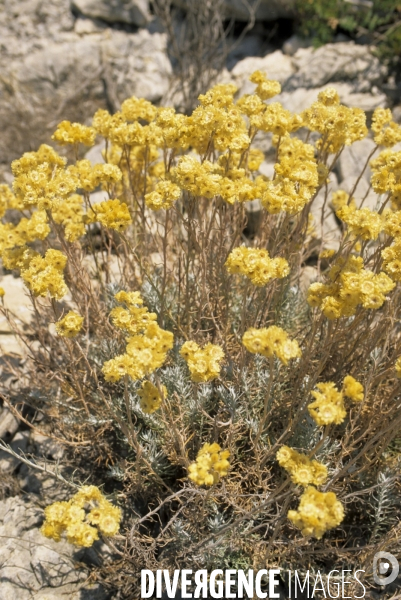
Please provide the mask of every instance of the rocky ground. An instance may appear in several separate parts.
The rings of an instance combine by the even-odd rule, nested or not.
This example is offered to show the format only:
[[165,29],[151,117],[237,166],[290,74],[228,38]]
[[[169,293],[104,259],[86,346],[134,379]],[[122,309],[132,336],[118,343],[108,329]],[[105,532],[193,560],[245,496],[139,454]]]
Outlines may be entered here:
[[[151,13],[147,0],[51,0],[0,0],[0,181],[11,182],[10,161],[46,141],[60,119],[69,119],[89,123],[94,111],[101,106],[116,111],[126,97],[136,95],[160,103],[172,102],[169,92],[174,74],[168,52],[168,39],[159,22]],[[54,498],[62,498],[67,489],[45,473],[36,471],[13,456],[0,451],[0,600],[105,599],[111,597],[100,585],[91,583],[90,569],[110,556],[106,547],[100,544],[92,550],[78,552],[66,542],[55,543],[42,537],[39,530],[43,517],[43,507]],[[247,76],[258,68],[282,83],[282,93],[276,100],[292,111],[303,110],[327,84],[334,83],[344,104],[363,108],[369,115],[378,106],[393,106],[395,118],[401,122],[401,90],[375,56],[372,48],[355,44],[342,36],[336,42],[315,50],[294,36],[276,48],[266,42],[274,18],[292,16],[293,1],[263,1],[259,5],[256,26],[229,56],[221,81],[233,81],[244,94],[253,90]],[[39,464],[60,459],[62,450],[55,442],[19,423],[4,405],[0,417],[0,437],[18,453],[34,454],[41,457]],[[25,351],[13,334],[5,318],[0,317],[0,379],[12,388],[20,384],[13,374],[23,366]],[[374,144],[369,138],[343,151],[332,179],[331,188],[350,190]],[[0,274],[6,308],[17,309],[17,325],[29,328],[31,309],[21,281],[10,274]],[[339,232],[334,215],[328,207],[323,227],[316,218],[317,235],[328,246],[336,244]],[[223,0],[224,10],[240,19],[247,19],[242,0]],[[258,144],[267,154],[261,170],[266,175],[272,174],[274,154],[266,141]],[[369,189],[368,169],[356,189],[356,196],[363,196]],[[100,160],[99,147],[90,151],[93,161]],[[305,275],[307,281],[314,278],[313,266]],[[323,198],[317,198],[315,210],[322,206]],[[175,4],[185,7],[186,0],[176,0]],[[373,198],[368,195],[366,203],[372,207]],[[257,215],[258,205],[249,207]]]

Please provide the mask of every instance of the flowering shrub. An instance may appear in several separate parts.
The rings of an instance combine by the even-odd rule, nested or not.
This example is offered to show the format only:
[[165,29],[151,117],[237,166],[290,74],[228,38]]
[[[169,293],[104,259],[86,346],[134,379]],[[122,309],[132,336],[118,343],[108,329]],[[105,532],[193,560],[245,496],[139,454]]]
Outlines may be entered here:
[[[119,593],[128,597],[137,584],[140,568],[174,568],[178,562],[196,568],[264,568],[267,563],[286,569],[319,569],[344,568],[364,568],[385,541],[390,552],[400,531],[395,516],[399,503],[399,466],[401,339],[399,334],[401,261],[401,152],[391,148],[401,140],[401,128],[393,122],[390,110],[376,109],[369,132],[363,110],[342,106],[335,88],[325,89],[309,109],[294,115],[272,100],[281,86],[257,71],[251,77],[256,92],[237,99],[233,85],[218,85],[199,97],[199,106],[188,116],[134,97],[125,101],[116,115],[99,109],[90,127],[62,121],[52,139],[63,146],[64,156],[46,144],[13,162],[14,184],[0,187],[0,247],[3,266],[22,278],[35,310],[30,332],[16,331],[26,343],[31,386],[41,391],[28,400],[44,417],[48,433],[72,449],[63,470],[63,481],[76,477],[105,488],[83,487],[71,501],[48,506],[42,533],[59,540],[63,531],[72,543],[89,547],[100,535],[114,536],[121,555]],[[377,210],[365,207],[356,190],[330,192],[330,176],[343,149],[371,134],[377,145],[370,158],[372,187],[377,196]],[[343,229],[336,248],[326,248],[313,229],[312,208],[318,195],[324,210],[333,210]],[[270,138],[277,155],[274,174],[270,179],[258,172],[265,154],[255,145],[262,134]],[[260,201],[260,222],[252,240],[245,236],[250,201]],[[103,163],[93,165],[81,155],[97,139],[104,139]],[[315,276],[304,291],[305,266],[313,267]],[[96,204],[92,191],[103,190],[104,200]],[[14,326],[12,311],[1,308]],[[19,221],[7,217],[19,211]],[[114,494],[112,504],[102,494]]]

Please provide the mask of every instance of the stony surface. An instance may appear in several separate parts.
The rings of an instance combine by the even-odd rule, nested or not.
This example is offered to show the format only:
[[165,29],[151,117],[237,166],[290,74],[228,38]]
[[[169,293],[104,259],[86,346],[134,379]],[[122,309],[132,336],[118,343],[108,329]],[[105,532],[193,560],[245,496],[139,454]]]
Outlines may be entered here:
[[146,26],[151,17],[149,12],[149,8],[147,0],[73,0],[72,6],[83,15],[90,18],[100,19],[109,23],[126,23],[142,27]]
[[2,133],[0,141],[0,163],[5,164],[48,138],[61,118],[88,122],[97,107],[118,109],[122,100],[132,95],[141,95],[153,101],[159,100],[168,90],[171,67],[166,51],[166,35],[144,29],[125,30],[111,27],[105,14],[100,15],[102,7],[117,11],[129,11],[135,6],[142,7],[146,18],[140,22],[145,25],[149,19],[146,0],[114,0],[110,2],[82,2],[87,6],[96,6],[99,10],[99,17],[92,19],[73,12],[70,0],[55,0],[47,4],[39,0],[3,0],[0,4],[0,129]]
[[368,47],[349,42],[333,44],[328,44],[317,49],[309,48],[299,48],[292,59],[296,72],[286,83],[286,90],[294,90],[298,88],[306,88],[319,87],[331,82],[345,81],[350,82],[354,92],[370,92],[373,85],[378,85],[383,81],[386,71],[380,64],[378,59],[373,54]]
[[43,537],[39,530],[43,520],[43,510],[33,501],[19,496],[0,501],[0,535],[2,542],[0,549],[0,580],[1,600],[60,600],[65,597],[71,600],[105,600],[110,597],[99,584],[91,585],[87,583],[88,575],[83,560],[85,560],[85,551],[78,551],[65,541],[56,542]]

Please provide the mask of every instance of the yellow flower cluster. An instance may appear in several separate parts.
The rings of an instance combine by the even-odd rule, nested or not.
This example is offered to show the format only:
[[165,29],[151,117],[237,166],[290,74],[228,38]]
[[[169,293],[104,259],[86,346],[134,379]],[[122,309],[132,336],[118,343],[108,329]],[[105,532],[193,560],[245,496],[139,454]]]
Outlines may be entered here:
[[7,184],[0,184],[0,219],[4,216],[7,210],[12,209],[19,210],[23,210],[24,206],[22,202],[14,195],[10,188]]
[[99,537],[99,531],[105,536],[113,536],[118,532],[122,515],[121,510],[113,505],[106,499],[98,488],[94,486],[84,486],[67,502],[56,502],[45,508],[45,515],[46,519],[41,529],[43,535],[58,542],[65,531],[68,542],[80,547],[90,547]]
[[254,285],[259,286],[265,286],[272,278],[281,278],[286,277],[289,273],[289,266],[287,261],[283,258],[277,258],[271,259],[267,250],[242,247],[238,247],[233,250],[228,257],[225,265],[229,273],[239,273],[249,278]]
[[181,197],[181,190],[179,186],[167,180],[156,183],[155,190],[145,195],[145,201],[147,206],[153,210],[168,209]]
[[156,315],[148,313],[147,309],[140,306],[144,303],[137,292],[128,293],[123,291],[115,295],[117,301],[125,303],[128,308],[124,309],[120,307],[114,308],[111,314],[114,325],[134,335],[127,338],[126,352],[104,363],[102,370],[104,374],[106,381],[117,382],[126,374],[134,380],[138,380],[151,373],[165,362],[168,350],[173,347],[173,334],[160,328],[156,321]]
[[315,460],[310,460],[306,455],[302,454],[287,446],[282,446],[276,455],[279,465],[285,469],[290,475],[293,482],[306,487],[311,484],[318,485],[322,485],[326,480],[328,475],[327,468],[322,464]]
[[121,109],[122,114],[127,121],[131,121],[142,120],[150,122],[156,117],[157,113],[157,108],[153,106],[151,102],[142,98],[138,100],[138,98],[134,96],[122,102]]
[[224,357],[224,352],[220,346],[209,343],[206,344],[202,350],[194,341],[189,341],[184,343],[180,350],[180,354],[186,361],[191,374],[192,381],[197,382],[205,382],[210,381],[219,376],[221,368],[221,364],[220,364]]
[[372,211],[368,208],[363,208],[359,210],[349,205],[344,205],[336,213],[337,217],[347,224],[349,232],[351,233],[353,237],[361,237],[365,240],[376,240],[383,228],[383,220],[381,215],[376,212]]
[[313,196],[318,185],[318,170],[316,161],[314,157],[314,148],[298,139],[289,137],[282,140],[279,147],[278,158],[275,168],[276,175],[273,180],[264,183],[264,192],[261,198],[262,203],[269,213],[275,214],[284,211],[292,215],[299,213]]
[[344,420],[347,414],[344,405],[344,400],[343,393],[336,388],[334,382],[316,384],[319,391],[313,391],[312,395],[315,399],[315,401],[308,405],[308,411],[318,426],[322,426],[332,424],[341,424]]
[[370,164],[372,171],[371,181],[372,187],[377,194],[384,194],[389,193],[392,204],[396,209],[401,209],[401,151],[395,152],[388,148],[380,153],[378,157],[372,160]]
[[114,200],[107,200],[94,205],[88,214],[87,218],[89,223],[97,221],[101,223],[104,227],[113,229],[117,231],[122,231],[128,227],[132,221],[127,204],[116,199]]
[[66,120],[58,124],[56,131],[52,136],[52,139],[61,145],[82,143],[87,146],[93,146],[94,142],[95,142],[96,132],[94,128],[85,126],[79,123],[72,123]]
[[396,362],[395,365],[395,367],[397,378],[401,378],[401,357],[399,357]]
[[75,337],[81,330],[84,318],[77,313],[73,311],[69,311],[63,318],[56,322],[55,327],[57,332],[61,337],[65,337],[70,338]]
[[52,216],[55,222],[56,223],[63,226],[64,230],[64,234],[67,241],[73,242],[85,234],[85,214],[83,204],[83,197],[78,194],[72,194],[57,206],[52,208]]
[[125,331],[131,335],[135,335],[142,332],[151,322],[155,322],[158,316],[154,313],[149,313],[147,308],[143,306],[143,301],[139,292],[127,292],[122,290],[113,296],[119,303],[124,304],[126,308],[119,306],[112,309],[110,313],[110,316],[114,326]]
[[319,391],[313,391],[312,395],[316,400],[308,405],[308,411],[318,426],[322,426],[332,424],[340,424],[344,421],[346,414],[344,403],[344,395],[354,402],[361,402],[364,397],[364,388],[362,384],[349,375],[344,378],[342,391],[338,390],[333,382],[320,383],[316,386]]
[[276,95],[280,94],[281,90],[281,86],[279,82],[272,80],[268,80],[266,75],[260,71],[255,71],[249,78],[250,82],[257,84],[255,92],[261,100],[266,100],[270,99]]
[[[302,118],[298,115],[294,115],[283,107],[280,102],[275,102],[268,105],[263,105],[263,112],[258,112],[255,114],[250,113],[250,122],[253,127],[262,131],[272,133],[275,137],[272,139],[277,142],[279,138],[286,136],[290,133],[297,130],[302,124]],[[245,111],[247,108],[249,113],[249,106],[246,106]]]
[[0,223],[0,256],[5,251],[19,246],[23,246],[28,243],[37,240],[43,240],[50,234],[50,228],[48,224],[47,216],[44,210],[35,211],[30,219],[24,217],[20,219],[19,223],[15,226],[11,223]]
[[349,200],[349,194],[343,190],[338,190],[333,192],[331,202],[332,206],[336,213],[342,208],[347,205],[351,208],[356,209],[356,205],[354,197]]
[[292,510],[288,511],[288,518],[294,525],[300,529],[305,537],[314,537],[320,540],[325,532],[339,525],[344,520],[344,507],[333,492],[320,492],[310,485],[304,492],[301,497],[299,506],[297,511]]
[[46,296],[48,292],[51,297],[59,300],[67,293],[68,289],[64,281],[63,272],[68,258],[61,252],[53,249],[48,249],[43,258],[38,254],[29,260],[29,266],[21,269],[21,277],[35,296]]
[[343,385],[343,394],[354,402],[361,402],[364,398],[364,389],[363,385],[354,378],[349,375],[344,378]]
[[217,172],[218,166],[209,161],[205,161],[201,163],[198,159],[192,156],[183,156],[179,161],[176,167],[171,170],[171,174],[174,181],[180,188],[188,191],[195,196],[201,196],[210,199],[219,194],[222,178]]
[[316,143],[316,147],[327,153],[338,153],[344,145],[350,145],[356,141],[363,139],[368,133],[366,125],[366,117],[365,113],[362,109],[354,108],[349,108],[340,104],[340,100],[337,91],[333,88],[328,88],[318,94],[318,101],[313,103],[311,107],[302,112],[303,125],[312,131],[320,132],[322,138]]
[[4,288],[0,287],[0,298],[1,298],[5,295],[5,291]]
[[219,444],[215,443],[212,444],[206,443],[199,451],[197,455],[196,462],[192,463],[188,468],[189,473],[188,477],[195,483],[200,486],[203,485],[210,486],[219,482],[220,478],[227,475],[230,464],[228,460],[230,453],[228,450],[222,450]]
[[275,326],[259,329],[253,328],[246,331],[243,337],[242,341],[247,350],[255,354],[260,354],[269,358],[275,356],[284,364],[287,365],[290,359],[301,357],[301,352],[297,340],[291,340],[286,332],[282,328]]
[[390,276],[392,280],[396,282],[401,280],[401,236],[389,247],[383,249],[381,253],[383,260],[383,270]]
[[161,386],[162,388],[163,397],[157,387],[149,381],[143,381],[141,388],[136,392],[140,398],[140,407],[146,414],[150,414],[156,411],[161,406],[163,398],[167,398],[167,390],[165,386]]
[[66,159],[60,157],[50,146],[41,145],[37,151],[25,153],[19,160],[13,161],[11,167],[15,178],[13,182],[13,189],[17,199],[24,207],[36,206],[40,210],[48,210],[64,201],[67,197],[77,189],[79,182],[74,166],[65,167]]
[[394,122],[392,113],[390,109],[378,108],[373,112],[371,128],[374,133],[374,140],[376,144],[387,147],[391,147],[401,141],[401,126]]
[[320,282],[312,283],[308,290],[308,302],[311,307],[319,307],[328,319],[337,319],[344,316],[349,317],[355,314],[356,308],[360,305],[368,309],[378,309],[384,304],[386,294],[395,288],[395,284],[383,271],[376,275],[371,271],[365,271],[362,257],[350,256],[346,261],[342,258],[335,262],[329,273],[330,283],[325,284]]
[[383,229],[385,233],[392,237],[401,237],[401,211],[384,210],[383,214],[384,220],[384,225]]
[[122,173],[120,169],[117,165],[105,163],[103,164],[97,164],[93,166],[89,160],[85,159],[79,161],[71,168],[74,174],[77,178],[79,182],[79,187],[88,192],[95,190],[98,186],[102,186],[103,188],[108,190],[110,185],[111,186],[118,184],[122,178]]

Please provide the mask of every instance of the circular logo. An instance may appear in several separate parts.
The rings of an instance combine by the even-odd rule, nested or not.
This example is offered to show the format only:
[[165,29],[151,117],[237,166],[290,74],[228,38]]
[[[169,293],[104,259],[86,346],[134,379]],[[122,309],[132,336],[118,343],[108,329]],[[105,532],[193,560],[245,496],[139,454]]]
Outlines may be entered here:
[[[399,565],[397,559],[390,553],[381,551],[375,554],[373,562],[373,577],[375,582],[379,585],[383,586],[387,585],[391,583],[397,578],[399,571]],[[390,567],[392,568],[391,573],[385,577],[382,576],[387,572]]]

